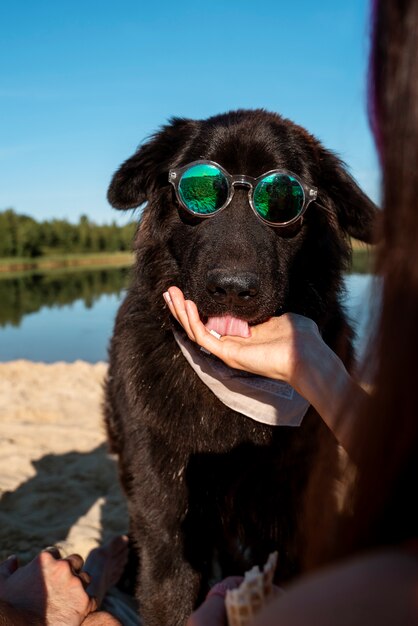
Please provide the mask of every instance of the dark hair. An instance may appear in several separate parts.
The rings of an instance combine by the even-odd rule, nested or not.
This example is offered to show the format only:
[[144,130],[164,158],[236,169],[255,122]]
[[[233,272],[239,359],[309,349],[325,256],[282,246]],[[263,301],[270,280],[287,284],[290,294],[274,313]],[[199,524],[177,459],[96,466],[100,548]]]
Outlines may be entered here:
[[383,217],[383,236],[377,258],[377,271],[384,277],[381,318],[375,343],[377,368],[372,396],[361,409],[356,442],[358,458],[357,476],[350,503],[350,520],[344,529],[341,542],[346,551],[400,543],[418,535],[418,509],[415,500],[418,483],[418,181],[418,3],[414,0],[375,0],[370,73],[369,112],[382,167]]

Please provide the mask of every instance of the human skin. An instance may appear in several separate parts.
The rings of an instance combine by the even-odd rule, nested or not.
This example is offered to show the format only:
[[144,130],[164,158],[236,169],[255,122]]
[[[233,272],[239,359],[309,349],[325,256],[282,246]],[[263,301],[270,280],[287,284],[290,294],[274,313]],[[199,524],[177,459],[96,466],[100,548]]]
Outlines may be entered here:
[[[309,577],[302,579],[289,588],[286,592],[266,606],[253,621],[251,626],[307,626],[314,624],[325,626],[354,626],[360,624],[387,626],[398,624],[412,625],[418,623],[418,606],[416,598],[416,591],[418,576],[418,561],[415,554],[411,555],[405,550],[388,550],[364,555],[328,568]],[[225,610],[222,606],[222,599],[209,597],[189,619],[186,626],[225,626]]]
[[225,606],[225,601],[226,591],[237,588],[243,581],[243,576],[230,576],[215,585],[209,592],[204,602],[199,609],[192,614],[188,620],[186,626],[227,626],[227,618]]
[[[193,302],[185,301],[182,292],[172,286],[164,296],[172,314],[184,328],[190,338],[232,367],[287,381],[313,405],[351,456],[355,459],[351,438],[358,406],[366,394],[351,378],[338,358],[323,341],[315,323],[301,315],[287,314],[251,328],[251,338],[229,337],[216,338],[210,334],[200,320],[198,312]],[[356,624],[378,624],[382,626],[418,623],[418,605],[416,599],[416,587],[418,576],[418,562],[416,555],[404,550],[388,549],[360,556],[302,579],[288,588],[287,592],[271,602],[253,621],[252,626],[308,626],[315,623],[324,626],[352,626]],[[220,597],[209,597],[189,618],[187,626],[225,626],[225,610]],[[342,412],[342,403],[349,397],[350,410]]]
[[119,578],[126,562],[128,551],[128,538],[124,535],[115,537],[105,544],[91,551],[85,562],[79,555],[74,554],[62,559],[58,548],[51,548],[42,552],[26,566],[19,567],[16,557],[12,556],[0,564],[0,626],[18,626],[31,624],[31,626],[115,626],[121,626],[120,622],[108,613],[95,610],[101,603],[106,592]]
[[[350,456],[355,460],[355,451],[352,446],[351,435],[357,407],[366,395],[359,385],[351,378],[340,359],[327,345],[323,340],[316,324],[310,319],[294,313],[287,313],[279,317],[273,317],[261,324],[251,327],[251,336],[246,338],[229,336],[224,336],[218,339],[209,332],[201,321],[195,304],[189,300],[185,300],[181,290],[173,286],[164,294],[164,298],[172,314],[183,327],[190,339],[224,361],[228,366],[270,378],[282,380],[288,383],[312,404]],[[349,413],[342,410],[347,399],[350,398]]]
[[30,614],[34,624],[49,624],[56,626],[79,626],[87,615],[97,608],[96,600],[88,596],[83,587],[90,581],[90,577],[84,572],[74,575],[74,570],[80,570],[84,560],[78,555],[72,555],[66,559],[61,559],[49,551],[43,551],[28,564],[19,568],[17,560],[14,556],[2,563],[0,567],[0,600],[3,604],[3,611],[11,624],[30,623],[22,620]]

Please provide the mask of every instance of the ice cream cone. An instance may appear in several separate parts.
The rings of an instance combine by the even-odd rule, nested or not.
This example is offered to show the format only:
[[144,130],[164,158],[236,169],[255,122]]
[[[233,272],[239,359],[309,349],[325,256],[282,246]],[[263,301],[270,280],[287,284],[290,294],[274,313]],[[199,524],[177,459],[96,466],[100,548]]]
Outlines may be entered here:
[[269,557],[262,571],[256,566],[245,574],[244,580],[238,588],[227,591],[225,601],[229,626],[245,626],[250,622],[260,609],[273,594],[273,578],[277,563],[277,552],[273,552]]

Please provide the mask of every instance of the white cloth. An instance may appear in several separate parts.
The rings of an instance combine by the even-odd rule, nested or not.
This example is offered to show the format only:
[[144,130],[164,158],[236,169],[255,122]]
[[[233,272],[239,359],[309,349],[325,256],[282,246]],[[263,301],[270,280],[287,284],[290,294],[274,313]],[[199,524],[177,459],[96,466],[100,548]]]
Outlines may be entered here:
[[289,385],[285,382],[256,375],[230,368],[217,358],[204,352],[186,337],[174,330],[174,336],[185,358],[203,383],[228,407],[250,418],[262,423],[275,426],[300,426],[310,404]]

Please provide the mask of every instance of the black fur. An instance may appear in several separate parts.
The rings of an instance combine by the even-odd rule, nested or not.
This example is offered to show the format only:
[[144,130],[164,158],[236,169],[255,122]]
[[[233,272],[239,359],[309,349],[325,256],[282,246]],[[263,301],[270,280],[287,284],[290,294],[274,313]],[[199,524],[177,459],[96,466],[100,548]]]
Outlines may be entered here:
[[[268,427],[227,409],[198,379],[181,354],[172,334],[173,322],[161,296],[170,285],[177,285],[196,303],[202,316],[229,313],[253,323],[290,310],[310,317],[317,322],[327,343],[351,366],[351,332],[339,304],[343,273],[351,257],[350,236],[371,242],[375,207],[351,178],[340,161],[305,130],[282,117],[262,110],[239,110],[200,121],[174,118],[122,165],[113,178],[108,195],[111,205],[125,210],[147,202],[140,221],[136,241],[136,263],[132,283],[119,312],[110,351],[110,367],[107,385],[106,418],[111,447],[119,454],[121,479],[129,502],[131,531],[139,556],[138,600],[146,626],[182,626],[215,577],[243,573],[250,565],[263,563],[271,549],[279,550],[279,580],[286,580],[299,573],[308,550],[303,533],[307,523],[303,502],[315,474],[323,486],[317,497],[319,514],[333,509],[332,479],[337,450],[335,439],[311,408],[299,428]],[[230,206],[210,219],[195,221],[178,208],[168,177],[168,169],[202,158],[217,161],[230,173],[257,176],[273,168],[287,168],[318,189],[318,202],[308,206],[302,225],[286,233],[262,223],[250,209],[246,190],[237,188]],[[258,281],[258,293],[244,301],[219,302],[208,290],[208,273],[219,272],[229,280],[252,274]],[[315,466],[316,451],[323,453],[324,464]]]

